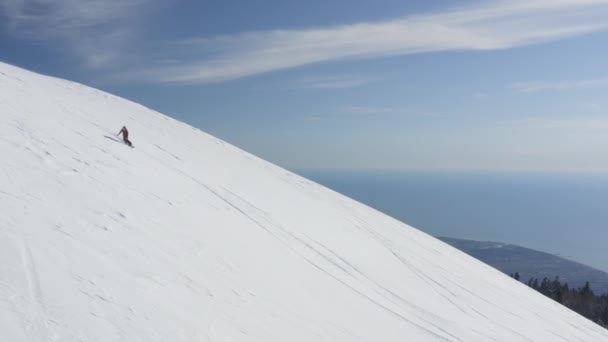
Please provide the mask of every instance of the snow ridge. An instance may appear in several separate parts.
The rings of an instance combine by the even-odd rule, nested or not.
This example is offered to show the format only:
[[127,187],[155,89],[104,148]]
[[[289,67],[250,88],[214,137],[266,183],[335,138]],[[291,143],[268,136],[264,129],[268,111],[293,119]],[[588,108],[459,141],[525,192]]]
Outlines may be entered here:
[[[0,341],[467,341],[608,341],[606,330],[442,242],[370,208],[269,163],[190,126],[127,100],[72,82],[40,75],[0,62],[0,152],[4,159],[0,167]],[[122,125],[128,126],[135,149],[111,140]]]

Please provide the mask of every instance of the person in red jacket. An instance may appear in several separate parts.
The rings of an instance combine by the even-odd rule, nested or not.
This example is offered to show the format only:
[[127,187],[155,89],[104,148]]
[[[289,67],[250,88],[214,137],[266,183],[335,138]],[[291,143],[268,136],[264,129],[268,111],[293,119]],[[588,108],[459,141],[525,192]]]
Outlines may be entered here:
[[123,135],[123,140],[128,146],[132,146],[132,144],[128,138],[129,133],[126,127],[127,126],[123,126],[119,133],[118,132],[117,136],[121,134]]

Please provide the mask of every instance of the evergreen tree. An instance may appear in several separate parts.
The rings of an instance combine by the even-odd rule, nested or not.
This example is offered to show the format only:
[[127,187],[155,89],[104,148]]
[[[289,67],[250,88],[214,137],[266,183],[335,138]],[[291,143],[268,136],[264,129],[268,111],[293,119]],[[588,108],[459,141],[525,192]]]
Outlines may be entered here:
[[[540,282],[538,278],[531,277],[526,284],[531,288],[595,322],[604,327],[608,328],[608,294],[596,295],[591,288],[590,283],[587,281],[584,286],[576,289],[570,288],[567,283],[561,284],[559,277],[557,275],[552,281],[545,277]],[[519,281],[520,275],[516,272],[509,275]]]

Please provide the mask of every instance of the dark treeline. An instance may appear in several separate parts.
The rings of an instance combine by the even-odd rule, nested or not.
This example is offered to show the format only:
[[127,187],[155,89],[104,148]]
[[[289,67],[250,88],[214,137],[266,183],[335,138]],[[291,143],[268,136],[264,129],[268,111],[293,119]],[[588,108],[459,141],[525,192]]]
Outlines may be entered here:
[[[585,286],[578,288],[570,288],[567,283],[562,284],[558,276],[551,280],[545,277],[541,280],[532,277],[526,284],[537,291],[569,308],[574,311],[608,329],[608,294],[596,295],[590,287],[589,282],[585,282]],[[510,276],[519,281],[520,277],[518,272]]]

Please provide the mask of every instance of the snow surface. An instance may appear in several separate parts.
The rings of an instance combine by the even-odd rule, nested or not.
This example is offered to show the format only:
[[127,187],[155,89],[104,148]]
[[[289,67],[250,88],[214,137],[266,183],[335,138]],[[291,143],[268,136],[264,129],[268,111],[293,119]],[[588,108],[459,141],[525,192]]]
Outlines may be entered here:
[[[0,341],[378,341],[608,341],[608,331],[442,242],[381,213],[265,161],[187,125],[129,101],[73,82],[42,76],[0,62],[0,153],[2,157],[0,192]],[[111,139],[123,124],[129,128],[135,149]]]

